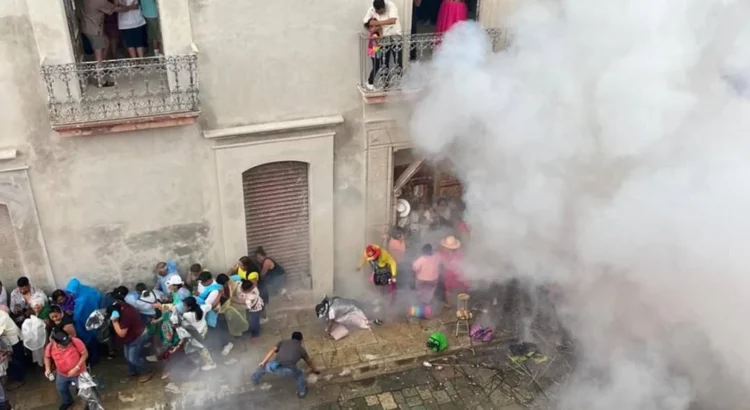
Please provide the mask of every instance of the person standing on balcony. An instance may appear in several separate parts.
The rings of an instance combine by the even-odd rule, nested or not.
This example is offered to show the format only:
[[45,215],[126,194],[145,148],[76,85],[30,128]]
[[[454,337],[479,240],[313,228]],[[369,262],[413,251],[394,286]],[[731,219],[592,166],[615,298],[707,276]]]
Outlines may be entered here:
[[119,4],[128,10],[118,12],[118,24],[122,39],[124,44],[127,49],[130,58],[144,58],[148,40],[147,35],[146,20],[142,14],[137,0],[119,0]]
[[[365,16],[363,22],[371,31],[375,28],[382,27],[382,52],[377,60],[377,68],[373,67],[376,74],[371,77],[385,77],[385,82],[384,86],[388,86],[392,76],[400,77],[402,69],[402,61],[403,43],[402,32],[398,10],[394,2],[390,0],[374,0],[372,5]],[[368,90],[374,90],[375,86],[374,82],[369,82],[366,86]],[[396,65],[395,69],[391,69],[391,55]],[[384,69],[388,71],[384,73],[379,72]]]
[[142,14],[146,21],[146,24],[148,40],[153,48],[154,56],[161,56],[161,39],[157,0],[140,0],[141,10]]
[[[108,39],[105,35],[104,26],[105,17],[119,12],[124,12],[138,8],[137,1],[134,6],[122,6],[114,4],[106,0],[83,0],[82,25],[82,32],[89,41],[94,51],[95,58],[98,65],[102,64],[105,58],[109,43]],[[113,83],[104,79],[103,71],[98,67],[95,73],[98,87],[109,87],[114,85]]]

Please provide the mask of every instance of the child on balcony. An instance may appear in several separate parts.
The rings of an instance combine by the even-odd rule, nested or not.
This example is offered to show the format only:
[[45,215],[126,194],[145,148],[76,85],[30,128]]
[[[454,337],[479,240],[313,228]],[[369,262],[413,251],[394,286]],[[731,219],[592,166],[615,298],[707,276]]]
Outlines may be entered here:
[[377,20],[372,17],[365,25],[365,27],[369,33],[367,53],[372,62],[372,66],[366,86],[368,90],[373,91],[375,88],[374,84],[376,76],[382,65],[382,52],[380,42],[380,38],[382,35],[382,27],[373,25],[373,22]]

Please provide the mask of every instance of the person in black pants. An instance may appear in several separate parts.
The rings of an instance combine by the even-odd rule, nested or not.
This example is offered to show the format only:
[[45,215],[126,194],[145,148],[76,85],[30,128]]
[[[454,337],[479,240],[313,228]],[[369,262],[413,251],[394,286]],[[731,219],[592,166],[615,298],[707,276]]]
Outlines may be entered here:
[[25,353],[23,343],[20,338],[21,332],[19,328],[7,312],[0,310],[0,348],[7,351],[0,354],[8,355],[5,360],[9,360],[7,372],[8,377],[12,383],[5,386],[8,391],[14,390],[24,384],[25,372]]

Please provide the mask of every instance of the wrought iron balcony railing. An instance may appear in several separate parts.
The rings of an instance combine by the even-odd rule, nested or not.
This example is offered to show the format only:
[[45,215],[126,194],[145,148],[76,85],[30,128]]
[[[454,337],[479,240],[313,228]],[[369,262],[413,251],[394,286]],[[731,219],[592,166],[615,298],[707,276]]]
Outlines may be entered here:
[[197,66],[197,58],[194,54],[181,56],[153,57],[105,61],[101,64],[90,62],[42,66],[42,76],[48,92],[48,105],[52,127],[126,119],[138,117],[155,117],[172,114],[197,112],[199,108]]
[[[441,43],[441,34],[420,34],[384,37],[378,41],[379,51],[372,57],[370,50],[370,40],[367,34],[362,34],[360,38],[360,86],[364,93],[374,94],[390,91],[404,90],[407,86],[403,80],[408,74],[410,65],[417,62],[430,60]],[[506,48],[508,42],[507,31],[499,29],[485,29],[492,44],[492,52]]]

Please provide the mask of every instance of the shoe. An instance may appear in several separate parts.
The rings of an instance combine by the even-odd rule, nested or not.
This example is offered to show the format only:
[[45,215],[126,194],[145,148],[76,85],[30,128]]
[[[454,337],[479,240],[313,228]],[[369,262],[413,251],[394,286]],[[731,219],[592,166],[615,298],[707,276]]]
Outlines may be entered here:
[[264,324],[268,322],[268,318],[261,318],[259,322],[260,324]]
[[365,85],[367,91],[375,91],[375,88],[373,84],[371,84],[367,83],[366,86]]
[[70,409],[73,405],[72,403],[70,404],[62,404],[59,406],[59,410],[66,410]]
[[114,83],[109,81],[105,81],[105,82],[97,84],[97,88],[113,87],[115,85]]
[[238,362],[239,360],[236,358],[232,358],[224,362],[224,366],[225,365],[229,366],[234,364]]
[[154,355],[150,355],[144,358],[148,362],[152,363],[156,363],[159,361],[157,357]]
[[150,381],[154,373],[149,372],[149,373],[143,375],[137,380],[141,383],[144,383]]
[[224,346],[224,347],[221,352],[222,356],[226,356],[230,353],[234,346],[231,342]]
[[307,390],[305,390],[301,392],[298,391],[297,393],[297,397],[301,399],[303,399],[305,398],[307,394]]
[[137,377],[134,375],[128,375],[127,377],[120,380],[120,383],[123,384],[127,384],[134,380]]
[[210,371],[216,369],[216,367],[217,367],[215,363],[211,364],[208,364],[201,367],[201,370],[204,371]]

